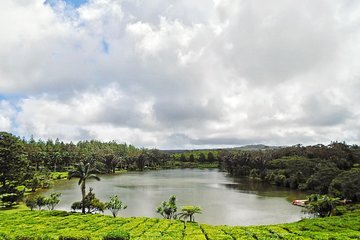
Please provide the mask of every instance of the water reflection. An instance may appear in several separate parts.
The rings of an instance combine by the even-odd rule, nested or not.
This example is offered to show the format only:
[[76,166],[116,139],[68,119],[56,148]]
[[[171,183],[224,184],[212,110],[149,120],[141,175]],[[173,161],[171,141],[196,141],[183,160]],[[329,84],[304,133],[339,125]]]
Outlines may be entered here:
[[[121,212],[121,216],[137,216],[160,217],[155,211],[156,207],[164,200],[168,199],[172,195],[176,195],[179,207],[186,205],[200,205],[203,209],[203,213],[197,217],[198,221],[213,224],[244,225],[279,223],[299,220],[303,216],[299,207],[292,206],[288,201],[293,198],[303,198],[303,194],[248,179],[239,179],[230,177],[225,173],[214,170],[184,169],[152,171],[140,172],[132,172],[120,175],[103,175],[101,181],[88,181],[87,187],[93,187],[97,197],[104,201],[108,200],[109,196],[116,194],[128,205],[128,209]],[[72,202],[79,201],[81,197],[79,187],[76,179],[69,181],[63,181],[57,184],[46,193],[50,194],[53,191],[62,192],[62,197],[58,209],[69,210]]]

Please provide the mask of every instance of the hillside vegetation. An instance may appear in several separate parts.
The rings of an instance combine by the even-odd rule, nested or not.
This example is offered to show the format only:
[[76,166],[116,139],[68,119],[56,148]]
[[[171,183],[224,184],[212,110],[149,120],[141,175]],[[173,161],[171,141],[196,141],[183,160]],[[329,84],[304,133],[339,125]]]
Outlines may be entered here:
[[344,143],[334,142],[327,146],[319,144],[312,146],[304,146],[298,145],[284,148],[261,151],[225,151],[219,154],[220,167],[231,175],[241,177],[251,177],[268,183],[293,189],[306,190],[315,193],[324,194],[328,194],[335,197],[351,200],[355,202],[360,201],[360,170],[359,166],[360,160],[360,148],[356,145],[351,146]]

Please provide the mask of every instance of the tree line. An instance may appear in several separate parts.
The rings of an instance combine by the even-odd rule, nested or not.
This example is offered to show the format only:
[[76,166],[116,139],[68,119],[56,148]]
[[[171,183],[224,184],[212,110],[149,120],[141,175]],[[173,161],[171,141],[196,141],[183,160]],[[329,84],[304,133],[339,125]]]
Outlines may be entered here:
[[156,169],[188,166],[183,163],[196,163],[189,166],[196,166],[201,163],[214,163],[219,164],[220,169],[226,171],[232,176],[241,177],[250,177],[273,184],[294,189],[307,190],[321,194],[326,194],[355,201],[360,201],[360,146],[336,142],[326,145],[321,144],[310,146],[295,145],[295,146],[255,151],[233,150],[196,150],[177,153],[170,153],[155,149],[138,148],[124,143],[118,143],[114,141],[102,142],[96,140],[65,143],[59,140],[36,140],[32,138],[25,140],[6,132],[0,132],[0,200],[11,204],[28,189],[34,191],[38,188],[47,187],[52,173],[57,172],[68,172],[74,170],[79,163],[88,163],[100,173],[113,173],[117,170],[133,170]]
[[259,151],[223,151],[219,154],[220,168],[237,177],[249,177],[258,179],[273,184],[293,189],[308,190],[315,193],[324,194],[329,194],[332,196],[355,201],[360,201],[360,148],[356,145],[349,145],[335,141],[328,145],[321,144],[310,146],[295,145],[295,146]]
[[[82,197],[81,201],[74,202],[71,206],[72,211],[80,210],[82,214],[91,213],[102,212],[106,209],[110,210],[113,216],[116,217],[119,211],[128,207],[121,201],[117,195],[110,196],[110,201],[104,203],[96,197],[91,186],[88,193],[86,193],[86,181],[90,179],[95,179],[99,181],[102,179],[95,173],[100,172],[89,163],[80,162],[82,163],[77,164],[75,169],[69,171],[68,179],[76,178],[79,179],[78,184],[80,187]],[[176,196],[172,195],[168,201],[163,201],[161,205],[155,211],[167,219],[182,219],[186,220],[188,217],[190,222],[195,222],[194,215],[203,212],[199,206],[185,206],[182,208],[180,213],[177,213]],[[25,200],[25,204],[32,210],[37,206],[39,210],[46,205],[49,210],[53,210],[60,200],[61,193],[54,192],[48,198],[41,195],[29,195]]]
[[[87,141],[80,141],[76,143],[66,143],[58,139],[54,140],[36,140],[32,137],[27,140],[18,137],[6,132],[0,132],[0,200],[7,202],[11,204],[28,189],[34,192],[39,188],[49,187],[54,172],[67,172],[73,170],[77,164],[83,162],[88,163],[101,173],[115,173],[116,170],[137,170],[142,171],[146,169],[157,169],[179,167],[186,167],[189,160],[185,158],[180,160],[173,154],[168,153],[155,149],[136,148],[135,146],[124,143],[118,143],[114,141],[107,142],[103,142],[95,140]],[[190,155],[190,160],[194,162],[215,162],[214,154],[205,152],[200,154],[196,159],[192,160]],[[61,174],[56,176],[60,178]]]
[[75,144],[71,142],[65,143],[57,139],[55,141],[51,140],[46,141],[33,139],[25,140],[6,132],[0,132],[0,200],[5,200],[11,203],[11,199],[15,200],[16,196],[20,196],[26,189],[30,189],[34,192],[37,188],[48,187],[52,172],[67,172],[75,168],[76,164],[83,162],[89,163],[101,173],[115,173],[116,170],[126,169],[127,170],[143,170],[146,168],[156,168],[166,165],[171,159],[169,155],[156,149],[141,149],[125,143],[121,144],[114,141],[108,142],[102,142],[94,140],[88,141],[81,141]]

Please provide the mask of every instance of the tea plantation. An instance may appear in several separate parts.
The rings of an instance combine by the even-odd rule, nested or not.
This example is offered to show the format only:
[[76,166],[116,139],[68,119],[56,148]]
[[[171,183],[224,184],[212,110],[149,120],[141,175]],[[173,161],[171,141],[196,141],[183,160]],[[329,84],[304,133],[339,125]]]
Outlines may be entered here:
[[206,240],[265,239],[360,239],[360,211],[356,210],[339,216],[325,218],[305,219],[295,223],[260,226],[250,226],[246,227],[236,226],[213,226],[205,224],[192,223],[188,222],[185,224],[181,221],[141,217],[127,218],[115,218],[108,216],[98,214],[90,215],[85,215],[60,211],[35,211],[23,210],[21,211],[0,211],[0,239],[76,239],[80,240],[84,239],[102,239],[110,232],[116,230],[124,231],[129,233],[131,239],[146,240],[154,239],[175,240]]

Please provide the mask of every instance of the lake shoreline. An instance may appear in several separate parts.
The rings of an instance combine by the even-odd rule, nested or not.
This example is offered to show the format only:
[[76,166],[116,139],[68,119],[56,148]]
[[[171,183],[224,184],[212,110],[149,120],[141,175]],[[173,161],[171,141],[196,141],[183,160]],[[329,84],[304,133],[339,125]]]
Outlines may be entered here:
[[[230,177],[227,173],[214,169],[171,169],[169,170],[129,171],[119,174],[101,175],[101,182],[91,181],[87,182],[87,188],[92,187],[95,194],[102,201],[107,201],[110,195],[118,195],[129,208],[119,213],[127,217],[139,216],[152,217],[162,217],[155,212],[156,207],[163,201],[168,199],[172,195],[176,195],[178,199],[178,207],[189,205],[199,205],[204,209],[204,213],[199,216],[199,221],[214,224],[248,225],[253,224],[266,224],[291,222],[299,220],[304,216],[299,208],[291,205],[291,200],[303,197],[302,193],[284,188],[280,188],[263,182],[254,181],[250,179],[242,179]],[[81,200],[79,187],[76,180],[69,181],[58,181],[53,187],[42,192],[48,195],[52,192],[59,192],[63,194],[59,205],[57,209],[69,211],[72,202]],[[271,211],[280,211],[280,217],[273,218]],[[223,200],[220,196],[227,196],[227,206]],[[249,220],[242,219],[240,216],[248,215]],[[229,216],[224,216],[224,212],[230,212]],[[256,218],[259,214],[262,216],[260,221]],[[225,220],[216,220],[219,216]],[[267,205],[273,207],[268,209]],[[214,207],[219,210],[214,211]],[[282,221],[281,216],[285,217]]]

